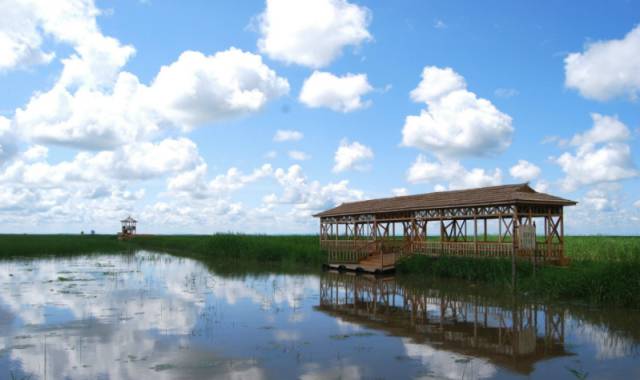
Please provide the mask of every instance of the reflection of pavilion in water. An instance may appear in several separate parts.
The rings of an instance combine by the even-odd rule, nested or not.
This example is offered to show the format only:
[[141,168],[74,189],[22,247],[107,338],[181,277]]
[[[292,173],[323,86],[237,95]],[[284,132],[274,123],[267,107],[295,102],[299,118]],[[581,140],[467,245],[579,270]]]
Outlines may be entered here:
[[381,279],[368,276],[358,276],[333,273],[326,273],[320,281],[320,304],[318,309],[341,319],[369,328],[386,331],[396,336],[409,337],[416,343],[425,343],[441,349],[475,357],[487,358],[492,362],[524,374],[531,373],[537,361],[569,354],[564,350],[564,311],[547,306],[511,303],[500,305],[496,302],[478,295],[450,295],[439,290],[402,287],[392,278]]

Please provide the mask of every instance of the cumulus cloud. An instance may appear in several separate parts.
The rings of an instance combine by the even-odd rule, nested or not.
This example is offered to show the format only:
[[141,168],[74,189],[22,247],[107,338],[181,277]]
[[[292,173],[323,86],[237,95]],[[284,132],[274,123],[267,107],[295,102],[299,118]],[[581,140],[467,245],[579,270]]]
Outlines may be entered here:
[[590,145],[609,142],[625,142],[631,137],[631,133],[628,127],[619,120],[617,116],[609,116],[596,113],[592,113],[591,116],[593,123],[593,127],[586,132],[581,134],[577,134],[570,140],[570,144],[575,146]]
[[294,150],[288,152],[288,156],[292,159],[298,161],[304,161],[310,159],[311,157],[310,155],[302,151]]
[[575,153],[565,152],[554,160],[559,165],[565,174],[562,184],[565,190],[571,191],[580,186],[607,182],[611,182],[634,177],[639,174],[633,161],[630,146],[625,142],[630,138],[631,134],[627,127],[615,117],[604,116],[592,113],[593,127],[584,133],[574,135],[571,141],[571,145],[575,146]]
[[165,126],[169,125],[187,130],[199,124],[210,123],[260,110],[267,101],[287,93],[289,89],[288,82],[262,63],[260,56],[233,48],[210,56],[194,51],[183,52],[175,63],[162,67],[150,87],[140,83],[135,75],[121,71],[111,89],[95,88],[90,86],[80,87],[74,92],[59,84],[47,92],[35,94],[26,106],[16,111],[15,123],[27,136],[37,141],[72,146],[87,149],[112,149],[126,143],[151,139],[159,134]]
[[294,130],[277,130],[273,138],[273,141],[278,142],[293,141],[297,141],[302,140],[304,136],[302,132]]
[[14,156],[17,151],[16,137],[14,132],[11,126],[11,121],[7,118],[0,116],[0,165],[7,162],[8,160]]
[[227,195],[261,179],[266,178],[272,175],[273,169],[270,164],[265,164],[248,174],[244,173],[236,167],[229,168],[226,173],[217,175],[210,181],[206,180],[207,166],[204,162],[191,170],[182,172],[169,179],[167,184],[168,190],[174,193],[186,195],[193,198],[200,199],[208,198],[216,196]]
[[199,124],[215,122],[224,119],[260,110],[267,101],[288,93],[289,85],[287,80],[278,76],[274,71],[264,64],[260,56],[234,48],[208,56],[196,51],[187,51],[181,54],[177,61],[161,68],[151,87],[151,94],[157,105],[158,112],[168,120],[187,129]]
[[[502,181],[502,173],[500,169],[496,169],[492,172],[479,168],[468,170],[461,165],[459,161],[429,161],[425,156],[421,154],[408,170],[407,179],[410,183],[429,183],[448,182],[448,188],[452,190],[499,185]],[[444,190],[443,186],[439,186],[437,191]]]
[[634,28],[622,39],[618,39],[595,42],[587,45],[584,51],[569,54],[565,59],[565,86],[578,90],[582,96],[602,101],[621,96],[626,96],[632,99],[636,99],[640,88],[640,25]]
[[22,157],[27,161],[35,161],[43,159],[47,157],[48,155],[48,149],[46,146],[40,145],[36,145],[29,147],[22,155]]
[[363,101],[362,96],[373,90],[372,86],[368,82],[366,74],[349,74],[339,77],[327,72],[314,71],[304,82],[299,98],[302,103],[312,108],[316,108],[325,107],[338,112],[351,112],[369,106],[371,102],[368,99]]
[[597,188],[591,190],[583,197],[582,202],[584,205],[597,211],[615,211],[618,207],[618,203],[617,199],[610,194],[612,193],[603,189]]
[[423,70],[421,83],[410,94],[412,99],[417,102],[424,102],[428,108],[421,111],[420,115],[411,115],[406,118],[402,133],[403,137],[402,144],[427,150],[439,156],[463,156],[467,155],[482,156],[494,154],[504,151],[511,143],[513,130],[511,117],[501,112],[489,101],[467,90],[464,78],[449,68],[442,68],[427,66]]
[[282,169],[277,169],[274,174],[277,181],[282,188],[282,194],[278,196],[272,196],[265,199],[277,204],[289,204],[293,205],[292,215],[303,219],[309,217],[312,213],[332,207],[344,202],[358,200],[362,199],[364,194],[362,191],[349,188],[349,181],[345,180],[335,183],[330,183],[323,186],[317,181],[310,181],[304,174],[300,165],[293,165],[286,170]]
[[72,92],[62,86],[56,86],[48,92],[36,93],[24,107],[16,110],[14,121],[18,129],[29,138],[43,143],[64,145],[93,150],[112,149],[127,143],[149,139],[160,131],[159,121],[145,95],[147,90],[134,75],[122,72],[110,92],[84,87]]
[[537,178],[541,173],[541,169],[537,166],[525,160],[519,160],[517,164],[510,168],[509,172],[512,177],[520,180],[528,182],[533,180]]
[[332,170],[337,173],[348,170],[366,170],[368,167],[367,162],[374,158],[374,154],[371,148],[356,141],[349,143],[348,139],[343,139],[335,153],[334,158],[335,164]]
[[36,64],[48,63],[54,58],[55,54],[51,52],[45,52],[41,50],[43,39],[42,33],[38,29],[38,21],[31,7],[24,3],[20,2],[13,2],[9,0],[0,0],[0,7],[3,11],[3,20],[0,24],[0,71],[30,66]]
[[72,160],[51,164],[43,160],[47,155],[40,153],[38,158],[32,150],[25,152],[25,157],[34,162],[16,160],[8,165],[0,175],[0,183],[22,184],[37,187],[62,186],[71,183],[91,183],[112,180],[144,180],[158,177],[168,174],[188,170],[198,165],[202,160],[195,145],[191,140],[184,138],[162,140],[158,143],[142,143],[135,146],[128,145],[114,151],[101,151],[96,153],[80,152]]
[[633,207],[640,208],[640,200],[636,201],[633,205],[635,206]]
[[344,46],[358,46],[364,42],[373,39],[367,28],[371,18],[368,9],[348,2],[344,0],[314,0],[301,2],[296,0],[267,0],[266,8],[262,14],[258,16],[258,25],[261,35],[258,41],[258,49],[273,59],[315,68],[326,66],[342,53]]
[[95,17],[101,13],[96,7],[93,0],[64,0],[56,2],[56,7],[51,7],[48,3],[39,1],[23,2],[14,2],[2,0],[0,6],[3,11],[3,21],[0,27],[0,71],[25,67],[30,65],[50,62],[54,57],[55,53],[42,51],[42,45],[46,37],[52,37],[53,42],[64,43],[72,46],[75,52],[62,60],[64,67],[59,79],[59,84],[65,86],[98,86],[111,82],[125,63],[136,52],[132,46],[124,45],[112,37],[104,36],[98,27]]

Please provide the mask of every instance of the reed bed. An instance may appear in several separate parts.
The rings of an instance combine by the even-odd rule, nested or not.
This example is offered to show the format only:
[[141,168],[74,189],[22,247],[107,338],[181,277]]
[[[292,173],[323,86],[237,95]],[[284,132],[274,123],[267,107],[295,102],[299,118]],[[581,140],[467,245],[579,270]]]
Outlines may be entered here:
[[60,234],[38,235],[0,234],[0,259],[20,257],[36,257],[56,255],[57,256],[68,256],[77,254],[100,253],[122,252],[131,250],[130,245],[125,242],[117,240],[114,235],[80,235]]

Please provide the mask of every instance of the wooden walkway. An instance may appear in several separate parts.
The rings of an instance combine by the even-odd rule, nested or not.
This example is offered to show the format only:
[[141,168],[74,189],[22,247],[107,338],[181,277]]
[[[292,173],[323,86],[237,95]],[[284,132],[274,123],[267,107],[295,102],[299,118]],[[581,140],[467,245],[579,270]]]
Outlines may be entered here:
[[395,264],[397,255],[393,253],[388,254],[376,254],[370,255],[360,260],[356,263],[351,263],[329,262],[327,265],[330,269],[343,270],[372,273],[387,273],[395,270]]

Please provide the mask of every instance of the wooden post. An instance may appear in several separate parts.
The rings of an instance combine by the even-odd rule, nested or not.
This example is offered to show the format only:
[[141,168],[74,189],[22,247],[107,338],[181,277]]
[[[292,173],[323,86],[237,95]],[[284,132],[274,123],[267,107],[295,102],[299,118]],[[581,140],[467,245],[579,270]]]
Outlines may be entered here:
[[478,253],[478,248],[477,229],[477,209],[474,208],[473,214],[474,220],[474,253],[477,257]]
[[515,292],[516,280],[516,259],[517,239],[516,232],[518,220],[518,213],[517,206],[514,206],[512,228],[512,284],[512,288]]
[[484,222],[484,242],[487,242],[488,237],[487,234],[487,219],[485,215]]
[[564,265],[564,223],[563,212],[563,208],[561,205],[560,210],[560,234],[559,238],[560,250],[560,259],[562,264]]

